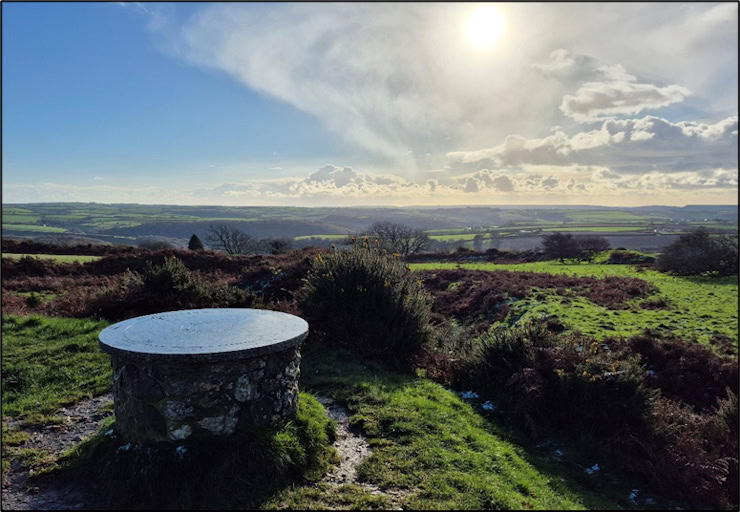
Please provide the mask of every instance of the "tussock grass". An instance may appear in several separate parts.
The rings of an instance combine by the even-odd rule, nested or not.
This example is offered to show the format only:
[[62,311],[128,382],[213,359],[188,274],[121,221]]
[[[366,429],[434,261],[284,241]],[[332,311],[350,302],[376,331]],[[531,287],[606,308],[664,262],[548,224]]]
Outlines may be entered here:
[[[559,509],[616,508],[616,502],[587,488],[569,477],[561,480],[559,474],[533,464],[519,448],[505,439],[504,433],[454,393],[426,379],[387,371],[376,364],[363,361],[357,355],[320,346],[308,346],[304,351],[304,370],[301,376],[303,387],[345,402],[354,414],[349,422],[364,431],[373,452],[358,468],[359,480],[385,489],[402,490],[406,495],[402,505],[410,509]],[[282,503],[291,505],[306,491],[299,489],[282,495]],[[334,498],[314,495],[320,505],[328,508]]]
[[22,419],[26,425],[47,423],[52,420],[53,413],[61,406],[75,402],[83,398],[101,394],[109,390],[111,385],[110,358],[98,348],[97,334],[109,323],[85,319],[53,318],[38,316],[21,317],[13,315],[2,315],[2,409],[3,415]]

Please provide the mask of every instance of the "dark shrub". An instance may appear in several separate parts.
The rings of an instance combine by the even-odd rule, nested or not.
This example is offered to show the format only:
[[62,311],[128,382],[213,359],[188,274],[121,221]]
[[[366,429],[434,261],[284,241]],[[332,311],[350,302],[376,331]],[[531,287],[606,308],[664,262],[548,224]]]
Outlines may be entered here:
[[607,261],[608,264],[650,264],[655,262],[656,258],[649,255],[641,254],[637,252],[617,249],[612,251]]
[[42,301],[40,296],[36,292],[32,292],[26,297],[25,302],[28,307],[33,308],[34,308],[41,304]]
[[610,243],[607,238],[596,236],[587,236],[576,239],[581,252],[581,257],[589,262],[593,261],[598,253],[608,250],[610,247]]
[[430,337],[429,317],[430,313],[427,296],[420,283],[404,263],[397,258],[385,255],[381,250],[356,246],[349,250],[317,255],[306,278],[304,287],[298,292],[297,297],[310,322],[324,330],[331,341],[357,349],[364,353],[380,357],[399,366],[407,366],[410,358]]
[[174,310],[213,307],[249,307],[258,305],[259,301],[254,294],[237,288],[214,284],[209,285],[196,278],[180,260],[174,257],[166,257],[162,265],[154,265],[148,260],[142,272],[127,271],[117,286],[99,295],[89,306],[90,313],[112,320],[117,320],[134,316]]
[[197,235],[193,234],[190,239],[188,245],[188,249],[191,250],[196,251],[203,250],[204,246],[202,242]]
[[510,328],[500,327],[483,338],[472,360],[472,372],[479,388],[487,395],[494,397],[528,427],[533,436],[537,437],[541,427],[570,436],[601,439],[627,432],[638,432],[646,427],[647,414],[658,393],[644,384],[645,371],[636,357],[627,357],[604,348],[600,343],[576,337],[557,336],[548,331],[544,323],[532,322]]
[[285,254],[291,251],[293,247],[293,239],[285,237],[281,238],[268,238],[261,240],[261,245],[263,246],[264,250],[273,255]]
[[141,237],[138,241],[138,247],[141,249],[151,250],[158,251],[156,250],[177,249],[180,247],[178,242],[176,240],[165,237],[151,236]]
[[726,388],[738,392],[738,364],[736,358],[721,357],[715,354],[707,347],[677,339],[660,339],[654,335],[647,333],[629,338],[626,342],[618,342],[614,340],[607,340],[608,344],[618,351],[621,344],[631,354],[639,355],[642,361],[652,372],[646,381],[652,386],[660,389],[662,394],[668,398],[680,401],[691,406],[699,413],[706,413],[714,408],[716,400],[726,398]]
[[737,238],[731,238],[726,236],[712,237],[705,229],[700,228],[692,232],[680,236],[678,240],[665,247],[657,261],[658,270],[684,275],[697,275],[705,273],[716,273],[720,275],[736,275],[738,271],[738,247]]

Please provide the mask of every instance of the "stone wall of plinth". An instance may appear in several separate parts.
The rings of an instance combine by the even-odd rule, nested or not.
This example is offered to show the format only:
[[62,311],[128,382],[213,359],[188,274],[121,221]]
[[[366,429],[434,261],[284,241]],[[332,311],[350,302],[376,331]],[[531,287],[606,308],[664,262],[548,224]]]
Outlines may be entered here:
[[233,361],[195,362],[173,358],[160,361],[144,360],[119,354],[112,355],[114,404],[117,432],[131,443],[167,441],[173,442],[189,439],[225,438],[245,432],[251,428],[277,425],[295,417],[298,397],[298,380],[300,369],[300,345],[285,350]]

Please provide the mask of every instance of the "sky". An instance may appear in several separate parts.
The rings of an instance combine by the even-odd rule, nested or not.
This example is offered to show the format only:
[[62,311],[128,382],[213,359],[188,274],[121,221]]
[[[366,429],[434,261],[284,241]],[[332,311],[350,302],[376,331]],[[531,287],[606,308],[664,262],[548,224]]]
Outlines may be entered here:
[[738,203],[738,3],[360,3],[108,3],[2,3],[2,203],[69,201],[165,204],[352,206],[564,204],[622,206]]

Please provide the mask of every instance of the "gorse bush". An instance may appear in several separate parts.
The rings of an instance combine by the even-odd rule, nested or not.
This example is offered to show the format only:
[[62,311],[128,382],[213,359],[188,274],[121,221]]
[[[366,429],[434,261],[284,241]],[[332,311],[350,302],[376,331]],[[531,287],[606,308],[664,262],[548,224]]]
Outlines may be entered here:
[[91,303],[89,313],[111,320],[118,320],[135,316],[173,310],[213,307],[253,307],[261,304],[255,294],[235,287],[216,284],[207,284],[199,279],[176,257],[166,257],[162,265],[154,265],[148,261],[141,273],[131,271],[127,271],[117,286],[102,293]]
[[522,326],[495,328],[482,338],[470,361],[471,385],[497,400],[526,425],[533,436],[538,437],[542,428],[583,438],[604,437],[627,431],[638,431],[644,428],[648,409],[658,393],[647,386],[644,381],[645,370],[640,366],[638,357],[628,357],[609,350],[600,343],[576,337],[557,336],[550,332],[543,323],[530,322]]
[[317,255],[297,296],[298,300],[310,323],[325,331],[327,341],[357,349],[366,354],[377,356],[400,367],[407,366],[411,355],[417,352],[422,345],[429,340],[431,333],[429,322],[430,311],[427,294],[423,289],[421,283],[398,257],[390,256],[366,243],[362,246],[356,246],[349,250]]

